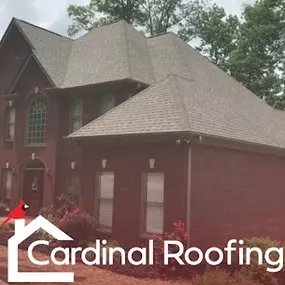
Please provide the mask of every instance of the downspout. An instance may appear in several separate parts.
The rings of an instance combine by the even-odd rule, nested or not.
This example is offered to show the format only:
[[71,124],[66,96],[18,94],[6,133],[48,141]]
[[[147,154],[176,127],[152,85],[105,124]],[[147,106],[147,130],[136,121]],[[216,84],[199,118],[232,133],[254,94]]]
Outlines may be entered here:
[[188,248],[190,246],[191,226],[191,198],[192,174],[192,154],[191,143],[192,142],[188,141],[185,146],[186,146],[186,196],[186,209],[185,228],[186,232],[188,233],[187,244]]

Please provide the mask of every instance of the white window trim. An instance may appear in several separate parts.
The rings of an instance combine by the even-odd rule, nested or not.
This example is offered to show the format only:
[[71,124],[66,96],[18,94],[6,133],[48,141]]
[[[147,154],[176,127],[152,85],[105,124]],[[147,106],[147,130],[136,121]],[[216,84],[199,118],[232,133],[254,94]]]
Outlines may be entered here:
[[[142,198],[143,196],[142,205],[142,229],[143,227],[142,233],[143,235],[158,234],[163,234],[164,232],[164,210],[165,180],[165,176],[163,172],[144,172],[143,175],[143,193]],[[149,191],[148,179],[150,175],[155,175],[155,174],[159,175],[162,177],[163,181],[162,189],[162,193],[160,193],[161,196],[154,199],[158,201],[148,201]],[[154,206],[158,206],[158,210],[160,208],[162,212],[161,225],[161,230],[151,230],[151,226],[152,227],[158,226],[156,225],[148,226],[148,211],[148,205],[149,207]]]
[[[96,182],[97,187],[96,191],[97,191],[96,203],[95,205],[96,215],[98,222],[100,230],[106,230],[111,232],[112,231],[113,223],[114,201],[114,190],[115,176],[114,172],[110,171],[102,171],[97,174],[97,184]],[[112,192],[111,197],[107,197],[109,196],[105,194],[107,193],[102,194],[101,184],[102,182],[102,175],[111,175],[113,176],[112,189],[110,192]],[[102,222],[101,219],[101,213],[102,201],[109,201],[111,204],[111,212],[109,217],[111,217],[111,221],[106,223]]]
[[[16,115],[16,111],[15,107],[11,106],[13,107],[8,107],[6,111],[5,134],[5,140],[12,141],[15,139],[15,129]],[[11,126],[13,129],[12,135],[10,132]]]
[[[5,199],[11,200],[12,196],[13,173],[11,169],[5,169],[7,168],[3,169],[2,170],[2,177],[1,181],[3,189],[1,189],[2,193],[2,200],[7,200]],[[9,180],[8,178],[9,175]],[[9,193],[8,195],[6,194]]]

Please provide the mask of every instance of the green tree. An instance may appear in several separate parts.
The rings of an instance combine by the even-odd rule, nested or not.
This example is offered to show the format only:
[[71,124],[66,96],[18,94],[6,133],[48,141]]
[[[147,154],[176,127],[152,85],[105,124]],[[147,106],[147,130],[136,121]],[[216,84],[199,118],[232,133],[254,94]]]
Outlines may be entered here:
[[284,58],[284,39],[282,35],[284,31],[284,23],[284,0],[259,0],[254,5],[250,5],[245,8],[243,15],[243,22],[240,31],[240,36],[237,47],[232,53],[229,60],[230,72],[234,77],[257,95],[266,99],[268,103],[276,107],[281,108],[280,103],[282,87],[282,73]]
[[284,7],[285,3],[283,0],[257,0],[253,5],[249,5],[244,8],[243,15],[241,19],[236,16],[226,14],[225,10],[215,4],[203,6],[196,16],[186,20],[184,27],[180,30],[180,35],[186,40],[193,37],[193,33],[199,39],[200,43],[197,49],[207,56],[213,62],[241,82],[249,89],[261,98],[265,98],[267,102],[277,108],[284,109],[285,105],[284,97],[284,54],[285,48],[284,39],[285,11]]
[[94,27],[107,23],[123,19],[151,35],[154,35],[167,32],[170,29],[181,24],[186,17],[189,18],[194,15],[200,5],[199,0],[191,1],[184,3],[186,1],[180,0],[99,0],[91,0],[89,4],[85,6],[70,5],[68,8],[68,15],[73,21],[67,32],[71,37],[83,29],[88,31]]
[[228,15],[222,7],[203,0],[90,0],[89,5],[83,6],[69,5],[68,13],[73,22],[68,31],[69,35],[74,35],[82,30],[89,30],[96,26],[122,19],[151,35],[164,33],[170,30],[177,31],[182,38],[187,41],[197,38],[199,42],[197,49],[214,63],[242,83],[259,97],[264,98],[271,105],[280,109],[285,109],[285,1],[281,0],[257,0],[254,4],[245,6],[241,19],[235,15]]
[[196,48],[203,54],[207,56],[210,60],[224,70],[229,71],[228,61],[231,54],[237,47],[237,41],[239,37],[240,23],[238,16],[227,15],[224,9],[215,4],[212,5],[200,5],[194,16],[187,18],[182,28],[179,32],[179,35],[186,41],[191,41],[194,36],[199,39],[199,44]]

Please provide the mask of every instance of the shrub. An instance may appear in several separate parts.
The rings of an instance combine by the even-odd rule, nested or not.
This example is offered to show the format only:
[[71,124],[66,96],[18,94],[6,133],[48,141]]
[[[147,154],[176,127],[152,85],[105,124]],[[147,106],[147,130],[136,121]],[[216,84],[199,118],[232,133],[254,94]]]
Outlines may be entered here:
[[38,236],[40,240],[45,240],[50,242],[55,240],[53,236],[48,233],[44,230],[43,229],[39,229],[37,232]]
[[78,207],[70,195],[67,195],[63,194],[56,198],[56,203],[53,205],[48,206],[41,209],[40,214],[50,221],[56,223],[63,218],[67,211],[68,212],[72,212],[76,209],[78,209]]
[[[184,246],[184,248],[188,248],[186,246],[188,235],[185,230],[184,224],[180,221],[173,223],[174,230],[170,233],[165,233],[164,236],[158,236],[154,235],[153,240],[154,238],[154,251],[155,263],[158,270],[162,277],[166,278],[171,277],[181,277],[190,274],[190,266],[181,265],[173,258],[168,266],[164,264],[164,241],[167,240],[181,241]],[[170,247],[170,252],[173,253],[179,252],[177,246]]]
[[9,202],[7,201],[1,201],[0,204],[0,216],[7,216],[7,214],[6,210],[9,206]]
[[227,272],[223,270],[218,269],[207,272],[203,275],[195,277],[193,280],[193,285],[256,285],[260,284],[253,281],[249,276],[245,276],[241,274],[237,274],[231,275]]
[[97,223],[93,216],[86,213],[80,212],[77,208],[72,212],[66,211],[63,218],[57,223],[58,227],[68,235],[73,238],[73,243],[72,241],[73,246],[85,246],[91,241],[95,240],[96,235]]
[[8,232],[12,231],[12,226],[9,224],[8,223],[0,225],[0,231],[3,232]]
[[[250,265],[246,265],[242,266],[241,270],[242,274],[246,275],[259,282],[259,284],[270,285],[278,285],[278,274],[267,272],[267,268],[272,266],[269,266],[263,258],[263,264],[261,265],[258,264],[258,253],[252,253],[251,256]],[[261,249],[263,253],[269,248],[275,247],[279,248],[283,246],[280,242],[274,241],[269,238],[260,238],[254,237],[245,241],[245,247],[250,248],[256,247]],[[271,260],[277,261],[278,257],[278,254],[273,252],[270,256]],[[283,263],[284,265],[284,260]]]

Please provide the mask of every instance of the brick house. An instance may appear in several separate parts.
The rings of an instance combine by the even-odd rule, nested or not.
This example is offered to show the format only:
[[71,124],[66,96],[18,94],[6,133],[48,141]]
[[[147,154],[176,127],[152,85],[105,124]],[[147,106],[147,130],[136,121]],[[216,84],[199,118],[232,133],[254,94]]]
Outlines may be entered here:
[[76,197],[85,210],[95,215],[103,232],[125,243],[132,244],[151,234],[170,230],[173,221],[183,220],[190,235],[190,243],[203,247],[221,243],[230,238],[242,238],[250,236],[268,236],[279,239],[285,239],[285,234],[282,229],[285,197],[283,186],[285,135],[285,114],[273,109],[177,37],[171,33],[148,38],[123,21],[97,28],[75,40],[64,37],[17,19],[13,19],[1,41],[0,52],[0,134],[1,199],[9,201],[13,207],[22,196],[30,206],[30,215],[36,215],[41,207],[52,203],[59,193],[70,193]]

